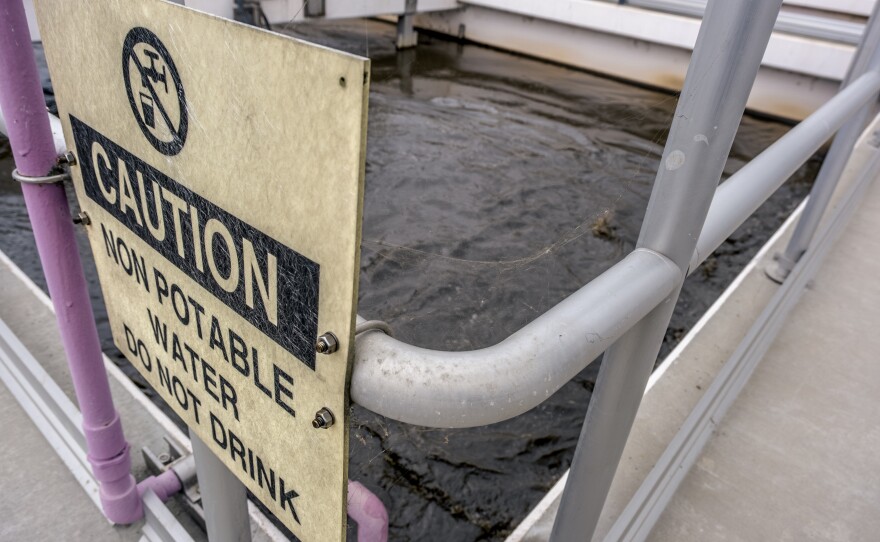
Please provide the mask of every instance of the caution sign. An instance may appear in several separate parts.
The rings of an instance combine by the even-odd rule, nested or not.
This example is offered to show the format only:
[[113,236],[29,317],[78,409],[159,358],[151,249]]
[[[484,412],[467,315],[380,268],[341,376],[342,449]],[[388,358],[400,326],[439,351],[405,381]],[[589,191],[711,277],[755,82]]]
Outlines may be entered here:
[[345,539],[348,441],[347,386],[351,365],[357,293],[369,61],[207,15],[160,0],[40,0],[37,12],[66,138],[78,161],[72,169],[79,204],[92,220],[87,227],[116,345],[171,407],[274,514],[303,542]]

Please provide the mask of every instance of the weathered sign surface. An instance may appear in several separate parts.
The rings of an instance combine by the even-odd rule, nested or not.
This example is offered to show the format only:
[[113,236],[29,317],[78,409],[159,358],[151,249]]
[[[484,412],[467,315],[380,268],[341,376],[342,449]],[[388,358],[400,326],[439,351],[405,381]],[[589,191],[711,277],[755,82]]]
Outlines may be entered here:
[[[40,0],[36,8],[67,142],[78,160],[72,169],[79,204],[92,220],[87,227],[116,345],[162,397],[269,509],[303,541],[344,539],[348,441],[347,394],[356,306],[369,65],[367,60],[206,15],[159,0]],[[316,354],[316,340],[331,332],[340,345],[334,353]]]

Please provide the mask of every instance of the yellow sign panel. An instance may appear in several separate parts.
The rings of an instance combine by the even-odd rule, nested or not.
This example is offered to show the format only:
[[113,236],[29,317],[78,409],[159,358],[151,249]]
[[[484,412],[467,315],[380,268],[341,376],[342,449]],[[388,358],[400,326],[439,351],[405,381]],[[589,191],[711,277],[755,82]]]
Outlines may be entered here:
[[88,230],[116,345],[178,414],[269,509],[303,541],[344,539],[348,443],[347,384],[352,356],[358,271],[369,61],[207,15],[159,0],[40,0],[36,7],[66,138],[78,158],[73,173],[79,204],[92,220]]

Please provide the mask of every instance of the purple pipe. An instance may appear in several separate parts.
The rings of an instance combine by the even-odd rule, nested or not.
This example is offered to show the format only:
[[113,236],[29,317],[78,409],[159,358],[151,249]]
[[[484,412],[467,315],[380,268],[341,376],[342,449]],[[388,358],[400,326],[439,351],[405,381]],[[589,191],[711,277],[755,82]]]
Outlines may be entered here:
[[182,490],[182,483],[173,470],[169,469],[161,474],[147,478],[138,483],[137,487],[139,495],[141,499],[146,491],[152,490],[162,502],[166,502],[170,497]]
[[[125,524],[143,518],[143,507],[131,470],[129,446],[124,437],[120,420],[113,404],[87,287],[78,253],[70,213],[63,185],[21,185],[49,291],[53,303],[77,398],[82,413],[89,460],[100,486],[100,495],[105,515],[113,522]],[[23,176],[46,176],[56,163],[56,153],[29,34],[24,8],[21,0],[0,0],[0,106],[5,118],[16,167]]]
[[388,513],[381,500],[361,483],[348,480],[348,515],[358,524],[358,542],[388,542]]

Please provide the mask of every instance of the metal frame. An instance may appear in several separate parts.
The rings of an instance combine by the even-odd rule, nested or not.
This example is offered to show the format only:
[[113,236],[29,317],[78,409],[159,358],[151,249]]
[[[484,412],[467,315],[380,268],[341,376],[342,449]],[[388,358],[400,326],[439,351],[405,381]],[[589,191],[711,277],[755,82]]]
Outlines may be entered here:
[[[775,31],[788,33],[803,37],[827,40],[850,44],[858,44],[865,28],[864,24],[814,15],[786,12],[780,12],[775,24]],[[703,17],[706,6],[706,0],[604,0],[616,3],[680,15],[699,18]]]
[[[834,140],[814,184],[809,200],[790,240],[784,251],[778,255],[776,266],[768,269],[768,276],[778,282],[784,281],[796,263],[808,249],[830,200],[837,182],[849,158],[855,143],[873,114],[876,103],[863,105],[853,117],[849,119]],[[847,88],[855,84],[854,80],[862,76],[867,72],[876,72],[880,67],[880,26],[876,23],[880,15],[880,2],[874,6],[867,29],[841,87]]]
[[[473,351],[447,352],[419,348],[376,332],[358,337],[351,388],[352,400],[373,411],[399,421],[433,427],[470,427],[503,421],[537,406],[608,348],[623,332],[669,295],[677,272],[666,258],[653,252],[654,259],[633,253],[540,317],[496,346]],[[871,71],[854,82],[717,188],[687,269],[690,274],[792,174],[855,112],[880,92],[880,74]]]
[[[729,153],[772,30],[782,0],[713,0],[708,4],[645,217],[637,246],[654,250],[670,258],[685,274]],[[606,352],[588,409],[550,539],[564,541],[591,538],[596,526],[681,288],[683,278],[671,296],[631,329]]]
[[[643,316],[670,292],[675,272],[660,258],[641,257],[629,257],[612,268],[536,320],[496,346],[469,352],[443,352],[415,347],[380,333],[365,334],[357,338],[356,359],[351,391],[354,401],[384,416],[415,424],[443,427],[469,427],[504,421],[538,405],[597,357],[624,331],[623,327]],[[691,273],[851,116],[880,92],[880,74],[868,71],[717,188],[687,271]],[[536,336],[550,337],[556,331],[563,331],[551,357],[549,347],[535,343]],[[458,374],[459,370],[468,372],[449,384],[439,377],[443,374]],[[541,375],[527,376],[536,370],[534,359],[545,359]],[[609,303],[603,290],[627,294]],[[56,138],[56,148],[66,149],[60,130]],[[395,374],[407,377],[389,382],[385,374]],[[49,116],[53,124],[60,124],[56,117]],[[475,398],[462,404],[461,399],[469,397]],[[404,387],[401,380],[413,382]]]
[[786,280],[773,296],[688,417],[604,538],[605,542],[645,540],[700,454],[723,417],[743,388],[781,329],[788,315],[798,302],[808,282],[815,276],[823,259],[844,228],[866,189],[880,172],[880,152],[877,152],[878,136],[876,131],[873,140],[867,144],[874,148],[874,154],[842,199],[827,228],[822,232],[815,245],[798,263],[792,271],[790,280]]
[[145,524],[142,529],[143,536],[140,542],[193,542],[192,538],[152,490],[148,490],[143,496],[145,515]]
[[880,91],[880,73],[870,72],[863,75],[842,91],[733,175],[718,188],[698,240],[690,266],[691,273],[740,226],[765,201],[851,117],[870,101],[875,99]]
[[418,40],[418,35],[414,28],[414,19],[417,12],[417,0],[405,0],[404,12],[398,16],[397,25],[396,48],[400,50],[410,48],[417,46]]

